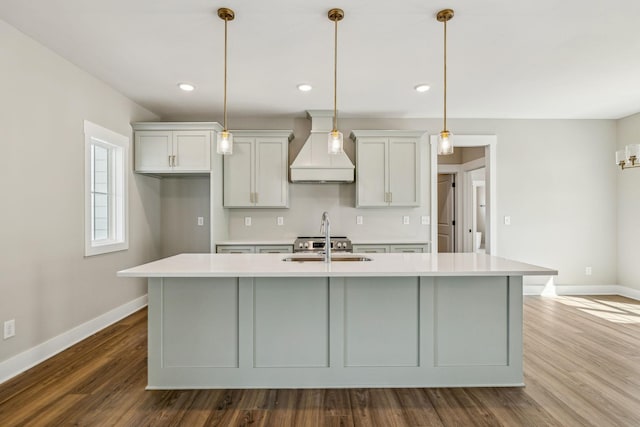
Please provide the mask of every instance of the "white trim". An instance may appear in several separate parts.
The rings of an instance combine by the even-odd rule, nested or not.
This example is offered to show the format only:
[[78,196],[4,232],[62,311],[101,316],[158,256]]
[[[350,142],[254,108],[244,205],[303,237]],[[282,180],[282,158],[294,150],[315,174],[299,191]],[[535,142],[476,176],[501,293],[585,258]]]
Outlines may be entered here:
[[[84,236],[85,240],[85,256],[90,256],[129,249],[129,241],[128,176],[131,169],[130,160],[130,141],[129,137],[119,134],[86,120],[84,124],[85,168]],[[102,242],[97,242],[92,239],[92,212],[91,191],[92,169],[91,151],[93,145],[102,146],[111,150],[114,156],[110,179],[113,179],[115,198],[113,210],[110,214],[110,218],[113,223],[114,235]]]
[[[618,285],[557,285],[554,287],[556,295],[618,295],[633,299],[640,301],[640,290]],[[524,295],[541,295],[545,287],[544,285],[525,285],[523,288]]]
[[4,361],[0,362],[0,384],[55,355],[101,330],[139,310],[147,305],[147,295],[143,295],[80,325]]
[[[453,139],[454,143],[454,147],[470,147],[485,146],[485,154],[486,180],[488,184],[486,188],[487,208],[487,220],[486,253],[492,255],[497,255],[497,205],[496,201],[497,177],[496,169],[497,163],[497,139],[496,135],[454,135]],[[437,154],[437,147],[438,135],[431,135],[430,142],[431,196],[431,229],[430,236],[432,244],[431,248],[431,252],[438,253],[437,240],[437,177],[438,173]]]

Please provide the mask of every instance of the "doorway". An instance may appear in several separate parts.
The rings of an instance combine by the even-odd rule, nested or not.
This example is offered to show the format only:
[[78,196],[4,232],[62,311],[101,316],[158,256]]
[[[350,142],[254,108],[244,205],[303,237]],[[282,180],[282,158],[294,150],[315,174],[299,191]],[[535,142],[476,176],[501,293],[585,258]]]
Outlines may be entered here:
[[455,174],[445,173],[438,173],[438,218],[437,222],[438,226],[438,252],[445,252],[447,253],[456,252],[456,197]]
[[[454,142],[454,156],[447,156],[443,159],[445,164],[438,164],[437,147],[437,135],[432,135],[431,140],[431,215],[432,219],[431,234],[431,251],[435,253],[440,252],[484,252],[488,254],[496,254],[496,159],[496,149],[497,139],[495,135],[456,135]],[[449,207],[444,205],[447,195],[441,200],[439,196],[441,192],[448,193],[442,175],[451,175],[455,185],[453,192],[453,218],[448,224],[454,235],[452,244],[450,234],[445,227],[448,221]],[[453,157],[462,157],[466,147],[473,147],[461,162]]]

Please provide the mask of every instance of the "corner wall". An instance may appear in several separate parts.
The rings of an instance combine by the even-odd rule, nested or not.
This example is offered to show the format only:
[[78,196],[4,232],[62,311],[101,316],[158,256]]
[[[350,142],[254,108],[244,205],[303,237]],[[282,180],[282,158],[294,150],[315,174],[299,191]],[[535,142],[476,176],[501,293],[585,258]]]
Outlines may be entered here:
[[[640,291],[640,270],[639,266],[640,254],[638,247],[640,240],[640,168],[621,171],[617,169],[617,260],[618,284],[630,288]],[[617,120],[618,149],[623,149],[627,144],[640,144],[640,113]],[[612,150],[607,160],[614,166],[614,154]]]
[[84,258],[84,144],[83,123],[85,119],[132,138],[131,121],[158,120],[156,115],[141,107],[95,78],[0,20],[0,140],[2,164],[0,171],[0,322],[10,319],[16,320],[16,336],[0,342],[0,363],[147,294],[145,280],[116,278],[116,271],[154,259],[159,254],[160,206],[160,186],[157,179],[129,173],[129,210],[130,248],[125,251]]

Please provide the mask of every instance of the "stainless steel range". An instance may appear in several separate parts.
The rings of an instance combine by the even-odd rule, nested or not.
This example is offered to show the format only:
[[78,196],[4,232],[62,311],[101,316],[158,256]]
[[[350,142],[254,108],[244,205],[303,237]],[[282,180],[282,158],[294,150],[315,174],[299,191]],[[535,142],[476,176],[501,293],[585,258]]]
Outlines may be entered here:
[[[294,243],[294,252],[309,252],[320,253],[325,251],[325,236],[317,236],[313,237],[303,236],[296,239]],[[342,252],[349,253],[353,252],[351,240],[344,236],[330,236],[331,248],[332,252]]]

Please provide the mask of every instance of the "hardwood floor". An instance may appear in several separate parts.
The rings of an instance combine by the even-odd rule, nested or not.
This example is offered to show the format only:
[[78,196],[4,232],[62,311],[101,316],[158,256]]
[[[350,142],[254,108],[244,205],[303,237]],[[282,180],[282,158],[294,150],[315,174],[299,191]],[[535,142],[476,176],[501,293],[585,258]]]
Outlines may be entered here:
[[142,310],[76,345],[0,386],[0,426],[295,426],[636,426],[640,426],[640,302],[616,296],[591,297],[525,297],[524,328],[525,388],[379,389],[243,390],[194,390],[146,391],[146,310]]

